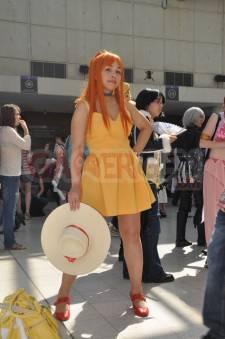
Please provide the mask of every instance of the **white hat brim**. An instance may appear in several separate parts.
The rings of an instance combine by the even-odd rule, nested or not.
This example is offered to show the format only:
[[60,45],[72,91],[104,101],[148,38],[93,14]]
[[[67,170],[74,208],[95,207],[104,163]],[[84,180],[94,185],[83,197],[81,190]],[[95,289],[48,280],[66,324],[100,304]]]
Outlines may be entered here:
[[[77,275],[86,274],[97,268],[104,260],[109,250],[111,239],[109,229],[107,223],[100,213],[93,208],[85,204],[81,203],[79,209],[75,211],[71,210],[69,204],[67,203],[55,209],[46,219],[43,226],[41,234],[41,241],[44,253],[52,264],[62,272],[72,275]],[[89,240],[89,244],[88,249],[84,256],[77,259],[72,263],[68,261],[61,252],[58,245],[63,229],[70,225],[78,225],[88,234]]]

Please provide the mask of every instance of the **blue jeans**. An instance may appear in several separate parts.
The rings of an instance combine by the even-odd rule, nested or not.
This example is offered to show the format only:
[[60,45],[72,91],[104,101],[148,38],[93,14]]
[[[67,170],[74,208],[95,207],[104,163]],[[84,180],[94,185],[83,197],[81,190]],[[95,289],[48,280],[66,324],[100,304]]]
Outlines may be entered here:
[[19,189],[20,177],[18,176],[0,176],[0,181],[2,185],[3,195],[3,206],[2,217],[4,237],[4,245],[5,249],[10,249],[13,245],[15,242],[14,232],[15,220],[16,207]]
[[203,310],[203,315],[204,323],[209,329],[209,333],[212,337],[216,339],[220,339],[225,338],[225,214],[221,209],[218,213],[216,221],[215,230],[208,248],[208,274],[205,294]]

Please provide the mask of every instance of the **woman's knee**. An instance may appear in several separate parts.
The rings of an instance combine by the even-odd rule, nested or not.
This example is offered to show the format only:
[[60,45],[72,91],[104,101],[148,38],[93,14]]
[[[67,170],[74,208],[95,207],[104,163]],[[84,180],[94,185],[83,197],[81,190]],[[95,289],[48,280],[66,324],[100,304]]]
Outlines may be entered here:
[[132,243],[140,241],[140,230],[138,229],[132,229],[132,226],[130,229],[120,230],[121,237],[124,244],[127,243]]

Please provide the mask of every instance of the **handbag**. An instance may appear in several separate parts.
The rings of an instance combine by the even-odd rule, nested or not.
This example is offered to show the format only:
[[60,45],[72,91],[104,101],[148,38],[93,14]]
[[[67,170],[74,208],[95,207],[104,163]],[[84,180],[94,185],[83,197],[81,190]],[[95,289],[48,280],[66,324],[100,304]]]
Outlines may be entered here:
[[60,339],[58,331],[58,325],[49,308],[42,305],[32,296],[27,293],[24,289],[17,289],[16,292],[6,297],[3,302],[0,306],[0,339],[42,339],[46,338],[51,339]]
[[202,184],[203,180],[203,174],[205,159],[205,152],[203,149],[199,148],[194,148],[196,149],[192,149],[186,154],[179,156],[179,160],[180,160],[177,170],[176,174],[177,176],[177,185],[182,184],[180,185],[186,184],[190,185],[197,184]]

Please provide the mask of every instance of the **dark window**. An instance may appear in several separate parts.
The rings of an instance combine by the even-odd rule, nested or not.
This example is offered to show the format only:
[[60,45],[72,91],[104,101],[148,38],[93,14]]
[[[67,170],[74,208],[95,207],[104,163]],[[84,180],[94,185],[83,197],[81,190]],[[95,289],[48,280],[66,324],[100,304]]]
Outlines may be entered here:
[[174,72],[164,72],[164,81],[165,85],[178,86],[182,86],[193,87],[193,75],[192,73]]
[[184,85],[183,84],[183,73],[175,73],[175,85],[180,86]]
[[54,77],[54,64],[52,63],[44,63],[44,77]]
[[64,64],[54,64],[55,68],[55,77],[58,78],[66,78],[66,65]]
[[184,73],[184,86],[191,87],[193,87],[193,74],[191,73]]
[[34,76],[43,76],[44,72],[44,67],[43,69],[44,64],[40,62],[31,62],[31,75]]
[[126,82],[131,83],[133,82],[133,69],[131,69],[125,68],[124,74],[124,78]]
[[38,62],[32,61],[31,64],[31,75],[34,76],[44,77],[57,78],[66,78],[66,64],[54,63]]
[[166,85],[174,85],[175,81],[175,74],[172,72],[165,72],[164,75],[164,81]]

